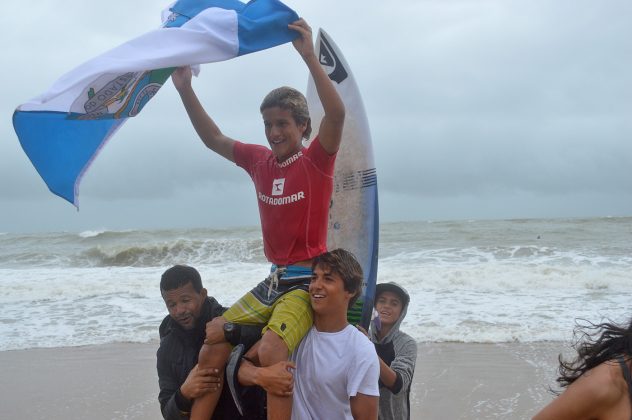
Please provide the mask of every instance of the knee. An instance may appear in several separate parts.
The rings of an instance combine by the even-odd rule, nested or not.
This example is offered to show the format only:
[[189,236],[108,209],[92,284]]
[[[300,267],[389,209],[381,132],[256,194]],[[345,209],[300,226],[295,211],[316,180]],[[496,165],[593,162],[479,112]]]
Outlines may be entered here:
[[262,366],[269,366],[280,361],[284,361],[288,359],[289,354],[288,347],[281,337],[269,329],[263,336],[258,352],[258,357]]

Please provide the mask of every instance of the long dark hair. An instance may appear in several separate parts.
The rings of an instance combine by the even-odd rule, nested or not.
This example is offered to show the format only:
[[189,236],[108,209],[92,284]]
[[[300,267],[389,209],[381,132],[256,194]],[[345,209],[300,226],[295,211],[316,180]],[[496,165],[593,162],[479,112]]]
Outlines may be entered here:
[[567,387],[587,371],[603,363],[623,356],[626,360],[632,358],[632,319],[624,326],[610,321],[599,324],[595,324],[586,320],[577,320],[573,335],[573,347],[577,352],[577,358],[568,362],[564,361],[561,354],[558,358],[560,365],[558,370],[560,375],[556,380],[562,388]]

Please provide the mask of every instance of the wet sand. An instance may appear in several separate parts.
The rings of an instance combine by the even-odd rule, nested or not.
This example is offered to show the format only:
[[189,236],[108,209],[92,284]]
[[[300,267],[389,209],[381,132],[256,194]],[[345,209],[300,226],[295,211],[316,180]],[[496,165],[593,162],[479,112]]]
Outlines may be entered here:
[[557,342],[536,343],[471,344],[455,343],[420,343],[413,387],[411,391],[411,419],[529,419],[555,397],[548,389],[555,385],[558,364],[557,359],[558,354],[565,349],[564,343]]
[[[81,419],[107,420],[114,419],[155,420],[161,418],[158,401],[158,384],[155,366],[155,354],[158,342],[143,344],[113,344],[94,346],[8,351],[0,352],[0,405],[3,418],[62,420]],[[547,387],[554,385],[557,365],[557,356],[564,348],[564,342],[541,343],[472,344],[456,343],[419,343],[419,353],[411,395],[412,419],[528,419],[553,398]]]

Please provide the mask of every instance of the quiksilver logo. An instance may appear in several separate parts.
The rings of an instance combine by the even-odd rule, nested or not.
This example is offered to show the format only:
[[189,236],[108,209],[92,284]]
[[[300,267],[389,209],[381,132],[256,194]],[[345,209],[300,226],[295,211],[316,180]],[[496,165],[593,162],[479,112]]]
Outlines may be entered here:
[[346,70],[343,66],[330,44],[325,37],[321,33],[320,54],[319,60],[322,65],[333,68],[329,73],[329,78],[333,81],[339,84],[347,78],[348,74]]

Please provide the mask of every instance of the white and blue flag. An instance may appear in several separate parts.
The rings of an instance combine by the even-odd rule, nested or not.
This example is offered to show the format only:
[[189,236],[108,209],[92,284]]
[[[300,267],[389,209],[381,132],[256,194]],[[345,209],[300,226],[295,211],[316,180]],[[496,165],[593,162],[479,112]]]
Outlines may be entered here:
[[246,4],[236,0],[179,0],[168,8],[169,12],[163,14],[163,26],[125,43],[84,63],[58,79],[49,90],[17,108],[13,116],[13,125],[23,149],[51,192],[67,200],[78,207],[78,189],[81,178],[105,143],[128,118],[137,115],[149,100],[154,96],[176,67],[221,61],[269,48],[291,41],[299,35],[288,28],[288,24],[298,19],[298,15],[278,0],[252,0]]

